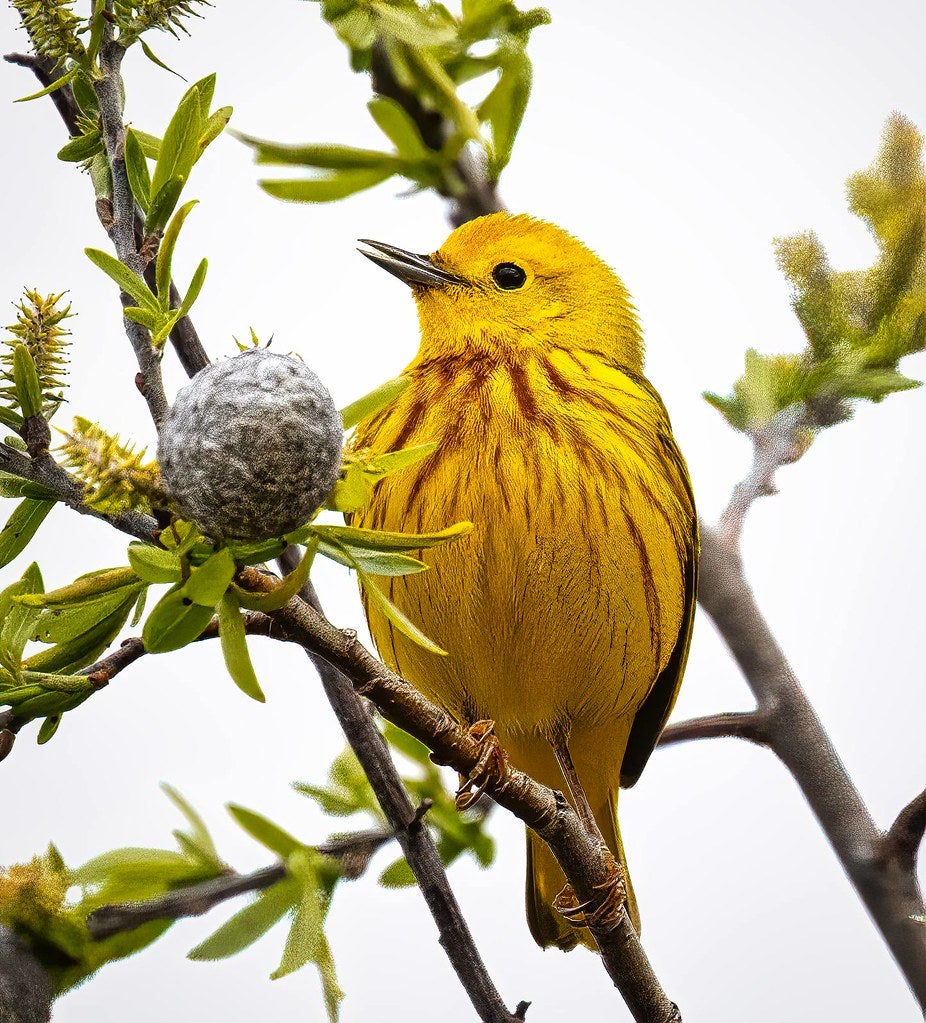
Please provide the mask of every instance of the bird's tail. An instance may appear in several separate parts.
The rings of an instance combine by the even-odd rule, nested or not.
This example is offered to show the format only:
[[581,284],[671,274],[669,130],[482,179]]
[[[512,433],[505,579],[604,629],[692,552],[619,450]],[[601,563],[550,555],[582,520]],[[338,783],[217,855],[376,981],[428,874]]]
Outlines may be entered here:
[[[594,949],[595,944],[587,928],[574,928],[553,907],[552,903],[566,883],[564,874],[546,843],[528,828],[527,835],[527,875],[526,898],[528,924],[535,941],[542,947],[556,946],[565,951],[572,950],[578,943]],[[627,910],[636,931],[641,932],[638,908],[628,871],[617,819],[617,789],[609,794],[607,802],[595,816],[608,848],[613,852],[623,869],[627,896]]]

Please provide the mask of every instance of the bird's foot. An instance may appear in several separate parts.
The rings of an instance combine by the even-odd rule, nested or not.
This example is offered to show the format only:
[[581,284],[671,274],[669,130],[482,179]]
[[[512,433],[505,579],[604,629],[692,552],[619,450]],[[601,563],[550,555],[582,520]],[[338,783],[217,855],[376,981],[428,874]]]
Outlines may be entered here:
[[571,885],[567,884],[554,899],[553,908],[563,916],[575,928],[588,927],[593,931],[608,932],[616,926],[625,910],[627,898],[626,886],[623,868],[610,852],[605,849],[604,857],[608,875],[604,881],[594,886],[597,893],[593,898],[581,903],[577,899]]
[[467,777],[461,776],[461,787],[457,790],[455,803],[458,810],[465,810],[474,805],[490,785],[499,786],[505,781],[508,771],[508,758],[494,732],[494,722],[490,720],[482,720],[475,722],[468,730],[468,734],[480,745],[480,755],[476,765]]

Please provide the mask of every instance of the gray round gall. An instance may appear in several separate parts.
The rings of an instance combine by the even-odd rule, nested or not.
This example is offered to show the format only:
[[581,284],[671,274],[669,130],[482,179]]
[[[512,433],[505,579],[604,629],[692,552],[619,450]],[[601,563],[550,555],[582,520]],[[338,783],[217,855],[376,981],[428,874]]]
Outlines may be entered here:
[[157,456],[165,487],[183,517],[192,520],[211,538],[256,541],[283,535],[305,523],[328,496],[340,473],[343,439],[342,419],[323,383],[298,359],[255,347],[204,368],[180,391],[161,429]]

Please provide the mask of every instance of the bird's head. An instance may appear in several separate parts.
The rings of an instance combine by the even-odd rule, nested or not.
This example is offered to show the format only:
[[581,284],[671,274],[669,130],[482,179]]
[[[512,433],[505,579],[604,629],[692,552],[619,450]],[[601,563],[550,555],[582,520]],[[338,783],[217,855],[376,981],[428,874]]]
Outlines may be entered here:
[[456,229],[435,253],[423,256],[379,242],[364,240],[364,254],[412,287],[422,327],[422,356],[429,358],[443,354],[456,355],[476,349],[491,354],[501,348],[557,347],[569,351],[588,351],[636,370],[641,369],[643,348],[635,313],[624,285],[613,271],[587,247],[557,226],[527,216],[498,213],[473,220]]

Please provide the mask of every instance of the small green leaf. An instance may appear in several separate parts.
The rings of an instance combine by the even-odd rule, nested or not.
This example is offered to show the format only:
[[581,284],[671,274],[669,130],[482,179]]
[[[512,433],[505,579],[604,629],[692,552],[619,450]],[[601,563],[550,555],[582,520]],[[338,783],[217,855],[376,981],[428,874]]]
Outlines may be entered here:
[[208,267],[208,262],[206,258],[203,258],[198,265],[190,284],[182,300],[178,309],[178,318],[187,315],[198,297],[204,283]]
[[526,109],[531,91],[532,73],[531,63],[522,49],[517,49],[506,55],[498,82],[477,110],[480,120],[488,120],[491,126],[493,143],[492,166],[492,177],[496,180],[510,160],[515,139]]
[[80,163],[91,158],[104,151],[103,141],[99,131],[94,128],[86,134],[74,137],[59,150],[57,154],[58,159],[64,162]]
[[313,178],[286,180],[265,180],[260,182],[260,186],[270,195],[287,201],[319,203],[335,201],[372,187],[392,176],[396,172],[392,165],[378,169],[360,170],[346,170],[329,175]]
[[197,83],[182,98],[164,134],[151,182],[152,196],[156,196],[167,183],[176,178],[187,179],[199,154],[199,140],[204,127],[201,109],[201,102]]
[[175,76],[185,81],[182,75],[172,69],[158,57],[151,49],[144,39],[140,37],[139,41],[141,48],[146,58],[157,66]]
[[57,498],[53,491],[39,484],[16,476],[12,474],[0,471],[0,497],[7,498],[20,498],[27,497],[36,500],[50,500],[54,502]]
[[159,312],[155,313],[140,307],[135,306],[133,307],[125,307],[122,312],[126,318],[143,326],[152,332],[157,331],[162,325],[165,319],[164,315]]
[[401,857],[386,868],[379,877],[379,884],[387,888],[399,888],[413,886],[417,883],[414,875],[405,858]]
[[142,131],[134,127],[132,131],[137,139],[146,158],[156,161],[160,153],[161,139],[148,133]]
[[175,553],[153,545],[140,542],[131,542],[128,548],[128,559],[133,570],[139,578],[150,584],[171,583],[179,581],[182,575],[180,559]]
[[156,192],[152,191],[152,196],[145,224],[146,230],[150,235],[162,231],[174,210],[181,194],[186,178],[181,176],[175,176],[163,184]]
[[159,307],[155,297],[142,278],[133,273],[117,259],[104,251],[92,248],[86,248],[85,252],[89,259],[107,274],[114,282],[118,284],[121,290],[132,297],[142,307],[157,313]]
[[28,418],[41,415],[43,406],[41,385],[35,361],[31,353],[24,343],[16,343],[13,347],[13,372],[17,398],[24,417]]
[[75,637],[58,643],[29,657],[23,664],[24,669],[32,671],[73,673],[91,663],[107,649],[124,625],[134,602],[131,599],[120,604],[108,615]]
[[214,843],[202,817],[180,792],[166,782],[162,782],[160,787],[163,792],[184,817],[190,826],[191,830],[191,837],[198,848],[202,850],[210,861],[219,862],[219,857]]
[[405,109],[395,100],[382,96],[378,96],[368,102],[368,108],[377,125],[395,146],[400,156],[411,161],[428,161],[434,159],[434,153],[424,144],[415,122]]
[[50,716],[45,718],[38,732],[37,739],[38,744],[45,744],[52,738],[58,729],[61,721],[61,714]]
[[252,837],[267,848],[285,859],[298,850],[305,848],[305,844],[259,813],[236,804],[228,804],[227,809],[236,822]]
[[206,121],[205,126],[200,141],[200,147],[201,151],[208,147],[226,127],[233,113],[233,107],[229,106],[220,107],[210,115]]
[[364,808],[353,798],[327,788],[306,783],[294,783],[293,787],[296,791],[317,803],[327,815],[344,817],[349,816]]
[[403,533],[363,529],[355,527],[326,525],[312,525],[312,531],[322,539],[347,546],[382,551],[406,551],[424,549],[455,541],[472,531],[472,523],[463,521],[457,523],[437,532],[422,534]]
[[358,571],[358,575],[368,600],[391,622],[394,627],[418,645],[432,653],[439,655],[446,656],[446,652],[431,640],[394,604],[390,601],[371,578],[362,572]]
[[305,166],[328,170],[379,170],[390,164],[397,172],[402,164],[391,154],[381,151],[361,149],[346,146],[321,144],[313,145],[300,145],[280,144],[259,139],[236,132],[231,132],[235,137],[255,150],[255,163],[263,165]]
[[402,729],[390,722],[383,722],[383,734],[388,744],[398,750],[401,754],[409,759],[430,769],[434,765],[430,758],[430,750],[421,742]]
[[172,271],[172,260],[174,251],[183,223],[199,200],[191,200],[182,206],[173,216],[163,236],[156,261],[156,291],[161,309],[166,312],[170,310],[170,299],[169,294]]
[[31,101],[51,94],[67,85],[71,82],[81,69],[78,65],[74,65],[58,79],[45,88],[40,91],[18,99],[14,101],[18,103]]
[[304,882],[293,922],[289,932],[280,965],[271,975],[271,979],[276,980],[295,972],[310,962],[316,961],[322,944],[325,940],[323,932],[324,908],[324,897],[313,870],[312,875]]
[[151,653],[163,653],[182,648],[197,639],[212,620],[213,608],[196,604],[182,592],[182,588],[178,586],[170,590],[151,611],[144,625],[142,636],[146,650]]
[[211,556],[198,568],[193,569],[182,589],[183,595],[199,605],[213,609],[218,605],[229,586],[236,571],[234,559],[230,551],[224,548]]
[[125,162],[130,188],[135,199],[146,215],[150,207],[151,191],[151,180],[146,158],[137,134],[133,129],[128,129],[126,133],[125,146]]
[[342,410],[341,414],[345,430],[350,430],[363,420],[387,407],[405,391],[411,382],[411,378],[406,376],[401,376],[388,380],[361,398],[351,403]]
[[0,663],[11,672],[18,673],[23,652],[38,612],[19,603],[14,598],[25,594],[41,592],[43,585],[41,573],[37,564],[33,563],[27,567],[21,578],[0,592]]
[[63,587],[44,593],[20,597],[22,603],[34,607],[52,607],[82,603],[102,594],[137,584],[137,579],[133,570],[129,566],[92,572]]
[[233,594],[225,593],[218,606],[219,634],[222,651],[227,669],[232,679],[241,691],[262,704],[266,699],[255,673],[248,649],[244,623],[238,603]]
[[124,621],[138,596],[138,586],[132,586],[102,595],[92,600],[72,605],[59,605],[42,612],[36,621],[30,638],[34,641],[45,643],[67,643],[85,634],[117,611],[122,610]]
[[262,593],[247,591],[234,584],[232,588],[235,596],[240,605],[249,609],[267,612],[282,608],[300,591],[307,579],[318,545],[314,536],[307,545],[304,554],[296,568],[291,572],[270,592]]
[[396,577],[427,571],[428,566],[417,559],[401,554],[369,551],[358,548],[347,548],[342,545],[335,545],[322,541],[319,545],[319,553],[349,568],[360,570],[372,575]]
[[195,960],[216,960],[230,957],[250,946],[274,926],[289,911],[293,909],[300,897],[300,886],[290,879],[285,879],[258,894],[253,902],[239,911],[210,936],[188,953],[188,958]]
[[56,502],[49,500],[35,500],[28,497],[18,505],[0,532],[0,567],[7,565],[24,550]]

